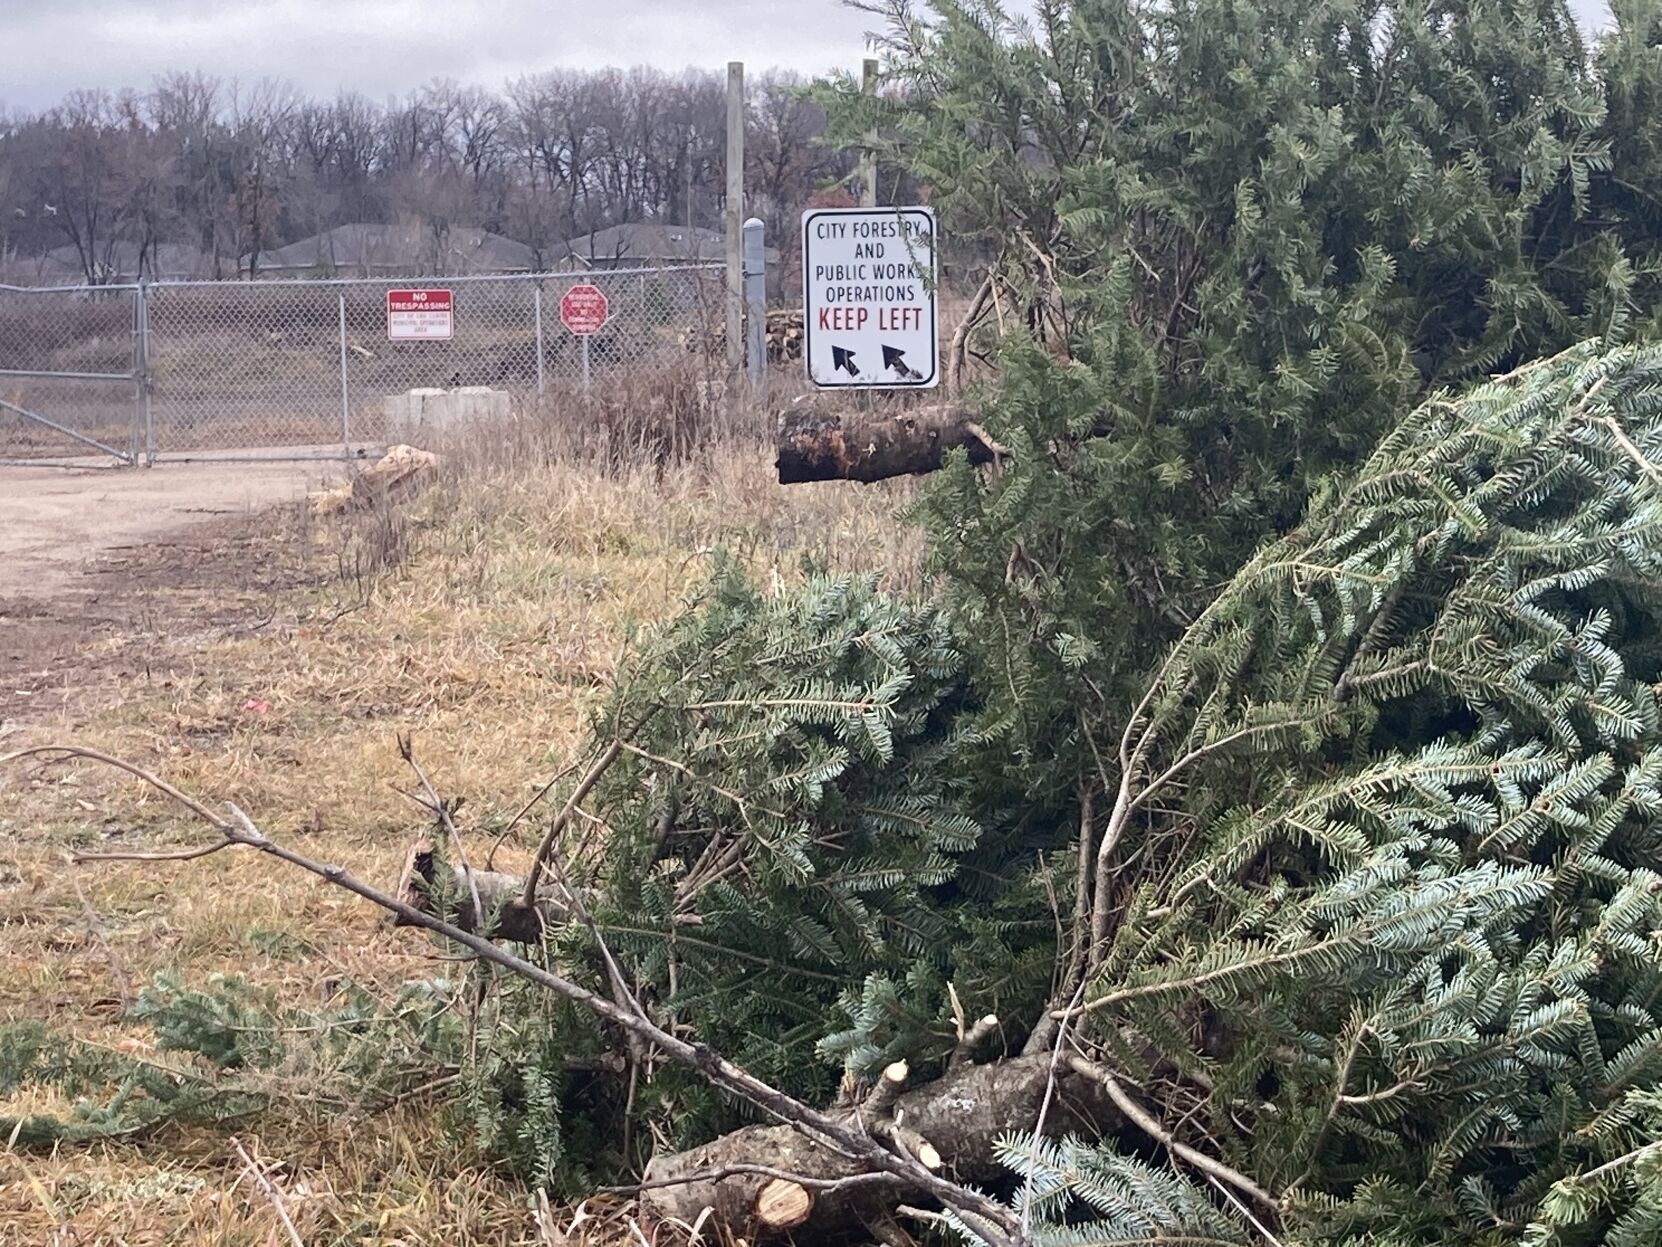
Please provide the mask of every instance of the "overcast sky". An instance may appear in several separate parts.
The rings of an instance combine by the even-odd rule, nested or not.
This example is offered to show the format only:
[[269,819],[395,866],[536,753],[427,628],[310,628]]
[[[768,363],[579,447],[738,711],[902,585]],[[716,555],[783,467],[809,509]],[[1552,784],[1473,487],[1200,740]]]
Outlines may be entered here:
[[[495,87],[508,77],[557,66],[653,65],[670,70],[745,60],[753,71],[776,66],[812,73],[858,65],[870,18],[831,0],[0,0],[0,38],[7,52],[0,73],[0,105],[28,109],[44,108],[74,88],[144,86],[165,69],[201,69],[227,79],[279,78],[321,97],[351,88],[378,99],[444,76]],[[1601,22],[1606,0],[1570,0],[1578,15]]]

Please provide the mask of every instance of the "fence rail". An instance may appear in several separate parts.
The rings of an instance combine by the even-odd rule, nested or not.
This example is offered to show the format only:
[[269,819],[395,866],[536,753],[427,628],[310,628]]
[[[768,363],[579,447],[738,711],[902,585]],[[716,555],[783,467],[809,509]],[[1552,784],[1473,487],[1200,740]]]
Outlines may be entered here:
[[[32,288],[0,287],[0,461],[54,462],[97,451],[131,462],[250,450],[268,457],[338,454],[383,440],[383,398],[415,388],[492,387],[527,397],[565,386],[598,384],[684,361],[688,342],[708,341],[724,317],[722,265],[529,275],[234,282],[183,281],[121,286]],[[416,285],[452,290],[454,333],[449,340],[390,341],[387,333],[386,292]],[[608,296],[608,321],[593,337],[579,338],[561,324],[558,307],[565,291],[577,284],[594,284]]]

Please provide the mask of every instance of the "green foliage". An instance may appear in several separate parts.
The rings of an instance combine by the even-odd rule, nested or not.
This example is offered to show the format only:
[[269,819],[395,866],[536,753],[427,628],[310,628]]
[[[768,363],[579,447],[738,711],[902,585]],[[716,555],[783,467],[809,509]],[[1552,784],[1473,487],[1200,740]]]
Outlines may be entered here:
[[[1157,663],[1111,737],[1092,725],[1112,899],[1104,938],[1070,1037],[1175,1115],[1177,1133],[1277,1193],[1292,1242],[1489,1243],[1581,1244],[1646,1233],[1656,1192],[1647,1135],[1662,1074],[1662,774],[1662,348],[1587,344],[1415,409],[1357,470],[1320,486],[1303,522],[1250,557]],[[938,608],[888,600],[863,582],[817,576],[792,592],[762,596],[728,567],[688,613],[645,642],[595,724],[593,748],[625,742],[589,804],[601,841],[560,847],[631,990],[666,1024],[683,1027],[794,1093],[814,1100],[902,1055],[927,1074],[953,1043],[949,991],[1019,1027],[1054,990],[1070,947],[1053,935],[1073,893],[1077,824],[1026,837],[1024,821],[969,823],[966,750],[984,719]],[[639,1161],[643,1135],[685,1146],[744,1120],[689,1072],[627,1053],[587,1015],[515,986],[494,998],[472,1094],[480,1132],[540,1179],[576,1187]],[[1061,1241],[1178,1241],[1186,1234],[1228,1241],[1234,1225],[1192,1228],[1206,1206],[1154,1186],[1174,1182],[1114,1153],[1045,1151],[1042,1209]],[[599,991],[613,991],[590,930],[573,922],[541,951]]]
[[151,1028],[159,1055],[154,1059],[58,1035],[32,1020],[0,1028],[0,1097],[27,1089],[46,1090],[72,1101],[69,1116],[39,1113],[19,1118],[0,1117],[0,1136],[26,1148],[144,1135],[168,1125],[223,1125],[269,1111],[282,1102],[302,1100],[334,1107],[375,1106],[430,1079],[437,1064],[457,1057],[460,1033],[444,982],[407,984],[390,1007],[357,987],[343,986],[329,1008],[315,1012],[280,1007],[271,995],[237,976],[215,976],[200,990],[163,975],[142,990],[129,1015]]
[[[1648,1241],[1657,1197],[1643,1100],[1658,1083],[1662,739],[1657,712],[1661,375],[1655,350],[1613,349],[1662,331],[1662,3],[1616,3],[1612,33],[1590,52],[1558,0],[1179,0],[1041,0],[1030,23],[1011,21],[993,0],[937,0],[926,15],[894,2],[883,97],[826,93],[837,134],[884,136],[883,160],[921,186],[987,275],[1000,379],[978,397],[982,421],[1011,452],[992,473],[954,464],[919,505],[966,661],[970,733],[960,761],[983,832],[977,863],[1018,898],[1024,861],[1065,913],[1080,815],[1104,839],[1106,923],[1075,1038],[1195,1131],[1191,1140],[1283,1196],[1284,1234],[1303,1242],[1451,1243]],[[1053,949],[1050,972],[1082,958],[1078,934]],[[834,1040],[884,1050],[880,1026]]]
[[[886,597],[869,580],[816,574],[788,593],[765,595],[724,564],[683,615],[641,642],[593,726],[594,754],[616,738],[624,747],[587,802],[605,821],[555,850],[590,897],[594,926],[661,1023],[686,1029],[775,1084],[816,1102],[834,1095],[841,1065],[852,1078],[866,1074],[884,1052],[940,1060],[952,1047],[952,1027],[943,1018],[950,967],[975,967],[960,989],[1008,999],[998,981],[1009,964],[995,902],[969,920],[957,863],[974,855],[982,830],[964,811],[951,760],[963,745],[961,660],[939,610]],[[526,1171],[579,1190],[586,1174],[638,1164],[652,1138],[688,1145],[743,1120],[741,1108],[714,1097],[697,1074],[661,1061],[621,1078],[607,1067],[617,1044],[584,1013],[512,988],[485,1015],[489,1055],[469,1101],[482,1132]],[[594,937],[575,922],[538,952],[609,991]],[[841,1016],[881,1039],[826,1039]],[[1044,984],[1026,983],[1023,1005],[1036,1007]],[[625,1136],[630,1081],[638,1132]],[[877,986],[904,982],[906,999]],[[861,981],[878,993],[860,1006]]]
[[[584,806],[593,838],[556,849],[594,909],[538,950],[598,992],[632,991],[652,1013],[797,1095],[820,1102],[901,1055],[926,1075],[952,1046],[954,1014],[994,1012],[1014,1039],[1079,987],[1087,1003],[1065,1038],[1120,1075],[1168,1131],[1276,1194],[1278,1235],[1291,1244],[1563,1244],[1648,1241],[1662,1203],[1652,1142],[1662,1070],[1662,639],[1662,350],[1641,345],[1662,330],[1662,0],[1618,3],[1616,32],[1590,54],[1559,0],[1040,0],[1031,25],[1011,24],[991,0],[938,0],[928,21],[896,2],[884,97],[828,92],[834,127],[852,142],[880,133],[885,164],[928,190],[948,232],[986,267],[1000,376],[977,400],[1007,455],[987,473],[953,463],[920,503],[943,593],[934,605],[892,602],[861,581],[823,577],[767,597],[724,568],[689,612],[645,641],[594,724],[588,757],[623,748]],[[469,1075],[479,1131],[540,1179],[575,1184],[639,1163],[647,1143],[695,1144],[745,1118],[689,1073],[629,1050],[576,1011],[504,990],[484,1015],[487,1056]],[[1006,1142],[1012,1195],[1055,1243],[1247,1241],[1222,1198],[1159,1167],[1159,1146],[1132,1124],[1099,1145]],[[606,972],[596,934],[618,955],[622,984]]]
[[471,1059],[462,1066],[463,1089],[451,1109],[455,1129],[484,1151],[499,1157],[529,1181],[555,1189],[576,1199],[591,1192],[596,1180],[609,1180],[625,1169],[623,1139],[627,1089],[618,1076],[623,1067],[589,1014],[511,976],[491,976],[472,1024],[469,1048]]
[[[651,978],[675,979],[663,1006],[717,1046],[738,1053],[766,1077],[797,1078],[811,1056],[822,1014],[849,981],[871,972],[906,973],[916,961],[941,963],[952,931],[941,917],[953,859],[975,848],[981,829],[963,812],[947,763],[963,740],[953,721],[962,698],[957,648],[939,611],[886,598],[869,581],[819,575],[789,594],[762,596],[731,568],[719,572],[696,608],[659,637],[628,674],[604,718],[608,726],[646,719],[600,791],[611,833],[599,872],[607,902],[595,916]],[[759,973],[787,991],[760,997],[753,987]]]
[[[1662,1240],[1662,1115],[1662,1095],[1653,1089],[1631,1092],[1581,1133],[1592,1160],[1599,1162],[1554,1184],[1523,1237],[1524,1247],[1564,1247],[1596,1241],[1608,1247],[1642,1247]],[[1623,1140],[1635,1138],[1649,1140],[1618,1152]]]
[[[1591,344],[1414,412],[1351,479],[1322,491],[1302,525],[1252,558],[1171,650],[1111,755],[1121,764],[1123,905],[1090,994],[1089,1032],[1135,1079],[1204,1078],[1212,1134],[1231,1162],[1284,1197],[1306,1240],[1480,1242],[1573,1202],[1556,1183],[1646,1139],[1628,1092],[1652,1092],[1662,1078],[1662,729],[1656,700],[1662,579],[1662,348],[1599,350]],[[1603,1234],[1648,1200],[1570,1185]],[[1581,1225],[1557,1242],[1603,1241]]]
[[[826,91],[833,128],[931,196],[949,236],[984,270],[1000,380],[975,397],[1005,455],[991,472],[953,462],[919,503],[943,592],[934,603],[896,602],[860,579],[822,575],[770,596],[724,565],[686,612],[636,646],[594,722],[576,773],[609,758],[553,859],[589,912],[530,951],[597,993],[624,996],[799,1098],[824,1104],[900,1056],[926,1076],[954,1045],[954,1017],[994,1012],[1013,1039],[1080,988],[1066,1041],[1118,1073],[1170,1133],[1276,1193],[1278,1234],[1291,1243],[1592,1245],[1651,1241],[1662,1218],[1662,1153],[1652,1150],[1662,1078],[1662,468],[1662,350],[1638,345],[1662,333],[1662,0],[1620,0],[1613,34],[1590,53],[1560,0],[1038,0],[1032,23],[1013,24],[993,0],[935,0],[929,20],[894,0],[884,95]],[[481,978],[458,1113],[465,1128],[533,1180],[575,1193],[637,1169],[649,1148],[692,1146],[748,1118],[701,1080],[524,983]],[[1170,1169],[1149,1135],[1131,1125],[1099,1144],[1005,1140],[1011,1197],[1048,1244],[1253,1241],[1230,1206]],[[256,999],[173,1000],[159,1030],[232,1072],[277,1060],[247,1023]]]
[[[1174,1172],[1072,1137],[1056,1140],[1027,1135],[1002,1137],[997,1144],[997,1158],[1022,1181],[1011,1204],[1015,1212],[1025,1215],[1035,1247],[1131,1247],[1135,1244],[1166,1244],[1175,1247],[1244,1247],[1253,1241],[1234,1217],[1220,1211],[1203,1190]],[[978,1244],[983,1240],[956,1218],[952,1227],[968,1244]]]
[[27,1087],[49,1088],[72,1101],[72,1113],[65,1118],[42,1112],[20,1117],[0,1116],[0,1134],[17,1147],[48,1148],[58,1144],[137,1136],[166,1123],[213,1124],[263,1109],[265,1097],[228,1092],[205,1077],[54,1036],[44,1024],[31,1021],[12,1024],[0,1031],[0,1095],[10,1096]]
[[1560,0],[1178,0],[1041,0],[1031,22],[1011,20],[992,0],[935,0],[926,16],[895,2],[883,99],[862,98],[850,83],[825,95],[837,137],[883,136],[882,159],[927,188],[948,239],[980,261],[997,292],[985,332],[1004,334],[999,384],[982,395],[983,422],[1012,453],[1000,474],[950,471],[922,504],[985,706],[984,799],[1038,820],[1063,819],[1091,769],[1083,723],[1110,731],[1149,664],[1264,538],[1290,528],[1327,472],[1353,467],[1420,397],[1596,335],[1615,341],[1657,332],[1662,279],[1660,111],[1662,7],[1652,0],[1617,5],[1618,30],[1593,58]]

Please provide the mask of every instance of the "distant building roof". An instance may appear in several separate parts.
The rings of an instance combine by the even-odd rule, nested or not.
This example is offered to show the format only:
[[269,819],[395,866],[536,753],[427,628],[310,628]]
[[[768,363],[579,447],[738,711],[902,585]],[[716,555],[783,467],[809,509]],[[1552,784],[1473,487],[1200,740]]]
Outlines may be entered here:
[[[187,244],[168,243],[152,244],[141,258],[139,244],[127,240],[97,247],[94,275],[98,284],[128,284],[143,280],[183,280],[211,276],[211,261],[202,251]],[[0,268],[0,280],[7,284],[30,285],[84,284],[88,278],[80,253],[73,245],[64,245],[35,257],[16,257]]]
[[511,239],[473,227],[454,227],[448,231],[441,246],[429,229],[415,224],[351,223],[258,255],[255,273],[295,275],[323,270],[348,275],[449,275],[525,272],[535,269],[533,250]]
[[[721,262],[725,256],[725,237],[721,232],[701,227],[645,222],[617,225],[569,240],[562,246],[563,258],[573,267],[610,267]],[[777,260],[779,254],[770,247],[768,259]]]

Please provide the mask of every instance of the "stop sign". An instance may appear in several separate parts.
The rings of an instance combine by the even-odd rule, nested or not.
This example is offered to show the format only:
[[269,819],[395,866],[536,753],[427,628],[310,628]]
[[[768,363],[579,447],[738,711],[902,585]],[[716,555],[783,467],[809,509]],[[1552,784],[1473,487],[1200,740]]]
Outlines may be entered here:
[[603,291],[591,284],[579,284],[567,289],[560,302],[560,319],[567,329],[575,335],[586,336],[598,333],[608,320],[608,301]]

